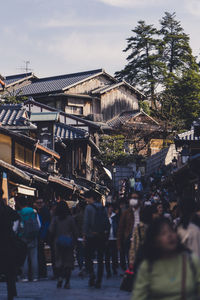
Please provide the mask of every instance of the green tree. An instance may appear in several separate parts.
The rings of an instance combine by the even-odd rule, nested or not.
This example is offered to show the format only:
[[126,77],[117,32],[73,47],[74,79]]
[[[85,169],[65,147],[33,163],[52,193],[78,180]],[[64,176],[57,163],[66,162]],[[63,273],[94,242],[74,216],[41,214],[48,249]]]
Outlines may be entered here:
[[102,136],[100,142],[100,146],[101,154],[99,158],[103,161],[104,165],[109,166],[117,164],[118,165],[125,165],[131,162],[133,162],[139,158],[142,158],[136,153],[130,154],[125,152],[126,139],[125,135],[121,134],[117,134],[112,136],[104,135]]
[[149,97],[150,95],[155,107],[156,105],[156,90],[158,86],[163,80],[163,75],[165,67],[162,61],[162,43],[159,37],[159,33],[156,28],[152,25],[148,25],[143,21],[139,21],[135,29],[132,30],[133,36],[127,39],[127,46],[124,52],[130,52],[127,58],[128,63],[123,70],[115,73],[116,79],[123,79],[130,83],[130,84],[139,86]]
[[179,118],[184,121],[186,128],[190,128],[191,125],[193,121],[199,117],[200,113],[200,75],[197,71],[189,69],[183,75],[172,87],[172,92],[177,99],[178,99],[179,107]]
[[195,58],[192,53],[192,50],[189,44],[190,39],[188,35],[184,31],[182,27],[180,22],[176,20],[176,14],[174,13],[165,12],[165,14],[160,21],[161,28],[159,32],[162,38],[163,44],[162,51],[163,49],[162,55],[162,59],[166,67],[168,77],[171,73],[172,74],[179,77],[181,76],[183,72],[190,68],[196,68]]
[[[153,104],[151,111],[151,115],[157,118],[165,129],[166,134],[170,131],[178,131],[190,127],[193,120],[199,116],[200,110],[200,80],[199,67],[192,53],[189,36],[185,33],[181,23],[175,18],[177,14],[166,12],[160,21],[160,28],[158,29],[152,25],[148,25],[143,21],[139,21],[137,25],[132,31],[132,36],[127,39],[127,47],[124,51],[129,53],[127,60],[127,64],[121,72],[116,72],[115,75],[119,80],[124,79],[133,85],[140,86],[140,89],[150,97]],[[140,107],[146,111],[149,108],[144,104],[140,103]]]
[[21,91],[16,92],[16,90],[12,89],[13,90],[5,89],[4,92],[3,96],[2,94],[2,98],[4,102],[4,103],[9,104],[14,104],[23,103],[21,102],[25,101],[29,99],[26,97],[20,97]]

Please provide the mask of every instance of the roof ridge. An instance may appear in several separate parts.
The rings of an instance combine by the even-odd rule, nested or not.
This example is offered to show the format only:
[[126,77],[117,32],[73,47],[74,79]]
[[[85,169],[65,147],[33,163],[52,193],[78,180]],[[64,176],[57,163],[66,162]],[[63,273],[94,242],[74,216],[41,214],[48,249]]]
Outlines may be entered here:
[[30,73],[23,73],[17,74],[13,75],[15,74],[6,76],[5,77],[6,80],[11,79],[16,77],[20,77],[18,76],[23,77],[21,76],[27,77],[34,74],[33,72],[28,72]]
[[94,69],[96,70],[92,70],[80,72],[71,73],[59,75],[51,76],[46,77],[38,78],[38,81],[46,80],[47,79],[51,79],[51,77],[54,81],[57,77],[58,79],[60,78],[74,76],[81,75],[85,75],[83,74],[88,75],[86,74],[91,75],[91,73],[93,74],[102,72],[105,70],[101,69]]

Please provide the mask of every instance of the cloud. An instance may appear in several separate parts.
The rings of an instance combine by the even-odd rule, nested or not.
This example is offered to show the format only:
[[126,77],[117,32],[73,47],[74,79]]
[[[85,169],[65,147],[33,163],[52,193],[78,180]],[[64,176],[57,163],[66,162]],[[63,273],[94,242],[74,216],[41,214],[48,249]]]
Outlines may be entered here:
[[50,19],[48,20],[44,23],[38,25],[39,27],[48,28],[60,28],[71,27],[75,28],[94,27],[102,27],[108,26],[110,27],[118,25],[116,24],[123,25],[129,25],[131,21],[127,20],[123,20],[125,19],[120,20],[120,19],[112,21],[110,20],[82,20],[77,18],[70,19],[66,18],[62,19],[63,18],[59,19]]
[[104,3],[108,5],[119,7],[125,7],[123,8],[130,7],[142,6],[158,5],[166,2],[165,1],[165,0],[97,0]]
[[114,34],[111,39],[109,34],[107,35],[104,33],[96,35],[86,34],[80,34],[75,32],[66,37],[54,37],[51,44],[49,44],[46,48],[50,55],[56,55],[58,60],[62,61],[65,66],[70,70],[76,69],[79,65],[79,69],[99,68],[102,67],[109,70],[109,71],[113,72],[119,69],[124,65],[125,61],[125,55],[121,52],[124,46],[123,41],[119,41]]
[[198,0],[185,0],[185,7],[187,11],[191,14],[196,16],[200,16],[200,1]]

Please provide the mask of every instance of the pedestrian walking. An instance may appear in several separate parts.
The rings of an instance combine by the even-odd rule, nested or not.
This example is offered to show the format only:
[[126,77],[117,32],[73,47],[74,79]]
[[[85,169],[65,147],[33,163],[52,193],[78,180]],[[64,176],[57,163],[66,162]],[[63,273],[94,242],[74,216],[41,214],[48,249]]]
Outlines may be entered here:
[[129,178],[129,192],[132,193],[135,191],[135,179],[133,175]]
[[79,268],[80,272],[79,271],[79,276],[84,276],[86,270],[85,267],[85,244],[83,240],[83,229],[84,213],[86,205],[87,204],[83,201],[82,201],[78,203],[77,209],[78,211],[74,217],[76,225],[78,232],[78,237],[76,249],[76,255]]
[[180,244],[177,233],[174,230],[172,225],[168,219],[164,218],[159,218],[154,220],[147,230],[144,245],[144,259],[139,269],[134,286],[133,291],[132,300],[152,300],[156,299],[161,300],[165,299],[168,300],[184,299],[191,300],[199,299],[200,295],[199,293],[200,281],[200,263],[198,259],[185,250],[185,248]]
[[69,289],[70,287],[70,281],[72,269],[74,268],[74,248],[76,244],[77,238],[77,230],[74,219],[71,215],[70,209],[65,201],[60,201],[57,205],[55,215],[52,220],[49,229],[50,234],[52,235],[55,246],[55,252],[56,266],[58,275],[57,288],[61,288],[63,284],[63,281],[65,281],[64,288]]
[[118,217],[114,212],[114,209],[113,204],[109,204],[107,207],[107,211],[108,217],[110,224],[110,231],[109,238],[106,244],[105,255],[105,264],[107,276],[107,278],[110,278],[112,276],[111,269],[111,258],[112,260],[112,267],[113,275],[117,275],[118,261],[118,257],[117,240],[118,222],[119,224]]
[[139,265],[140,264],[142,259],[143,259],[144,243],[146,232],[149,225],[151,224],[152,220],[152,208],[149,206],[144,206],[140,211],[140,222],[134,229],[131,240],[131,245],[129,253],[129,269],[134,271],[134,273],[136,273]]
[[4,203],[2,197],[2,192],[1,190],[0,201],[0,256],[0,274],[4,274],[6,278],[8,300],[13,300],[17,296],[16,285],[17,266],[16,247],[16,242],[15,235],[12,228],[15,221],[17,221],[19,217],[16,211],[15,211]]
[[178,234],[180,238],[182,243],[196,255],[200,260],[200,227],[193,223],[193,218],[195,214],[196,210],[196,205],[195,200],[188,197],[185,198],[181,199],[179,205],[181,217],[180,223],[177,230],[178,230]]
[[127,267],[128,263],[129,256],[129,252],[132,234],[135,226],[140,222],[139,212],[140,210],[140,202],[139,195],[135,193],[134,193],[130,196],[129,203],[129,208],[123,212],[120,218],[120,221],[117,236],[117,241],[118,249],[120,252],[120,264],[123,271],[125,271]]
[[28,202],[28,199],[22,196],[21,196],[17,198],[17,203],[20,208],[19,212],[20,218],[19,226],[17,230],[18,236],[26,243],[27,247],[27,253],[22,272],[22,282],[26,282],[30,279],[29,274],[34,282],[39,280],[38,279],[38,242],[39,232],[41,225],[37,212],[32,208]]
[[138,178],[137,178],[135,183],[134,188],[136,192],[140,192],[140,194],[143,190],[143,187],[140,179]]
[[[105,209],[93,191],[89,191],[85,193],[85,198],[88,204],[85,210],[84,217],[83,230],[83,234],[86,246],[86,260],[87,268],[89,272],[89,286],[91,287],[95,286],[97,288],[101,288],[101,284],[103,275],[103,271],[104,267],[103,264],[103,260],[105,252],[106,242],[109,236],[110,224]],[[95,276],[94,268],[93,264],[94,254],[98,255],[97,256],[97,260],[98,264],[97,269],[97,276]]]
[[36,209],[40,220],[41,226],[38,239],[38,259],[39,273],[38,275],[40,279],[43,279],[47,278],[47,270],[45,254],[45,244],[48,240],[48,230],[50,223],[50,213],[42,198],[38,198],[40,199],[36,199],[35,203],[35,207]]

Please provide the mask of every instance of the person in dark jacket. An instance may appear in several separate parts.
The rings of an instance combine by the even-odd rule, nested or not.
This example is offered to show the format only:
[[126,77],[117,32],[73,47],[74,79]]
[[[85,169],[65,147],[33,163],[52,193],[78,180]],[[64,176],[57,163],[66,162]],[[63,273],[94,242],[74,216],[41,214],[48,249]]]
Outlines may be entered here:
[[71,215],[70,210],[66,202],[60,201],[57,205],[55,215],[52,220],[49,229],[50,234],[53,236],[55,245],[56,267],[57,268],[58,276],[57,288],[61,288],[64,280],[65,280],[64,288],[69,289],[70,287],[70,281],[72,269],[74,268],[74,247],[76,243],[77,239],[77,230],[74,219]]
[[115,275],[117,274],[118,262],[118,257],[117,240],[118,220],[118,216],[114,213],[114,209],[113,204],[109,204],[107,207],[107,211],[108,217],[110,224],[110,232],[108,241],[106,245],[105,254],[105,265],[107,274],[107,278],[110,278],[111,276],[111,269],[110,262],[112,258],[112,266],[113,274]]
[[[106,240],[109,234],[110,226],[108,218],[105,209],[97,198],[96,194],[92,191],[85,192],[85,198],[88,204],[85,209],[83,227],[83,237],[86,244],[86,262],[87,268],[89,272],[89,287],[95,286],[97,288],[101,288],[101,284],[103,275],[103,261],[105,250]],[[94,253],[97,253],[97,259],[98,263],[97,272],[97,280],[94,272],[93,263]]]
[[17,296],[16,285],[17,260],[16,253],[16,241],[14,233],[12,228],[15,221],[19,219],[18,213],[5,204],[2,199],[2,192],[1,190],[0,203],[0,239],[1,243],[0,250],[0,272],[6,276],[7,288],[8,300],[13,300]]
[[77,207],[77,212],[75,216],[74,217],[75,221],[78,231],[78,238],[76,250],[76,255],[79,268],[80,269],[79,276],[83,276],[85,272],[84,266],[85,254],[85,245],[83,241],[83,228],[84,212],[86,205],[87,204],[83,201],[80,201]]
[[117,241],[118,249],[120,252],[120,264],[123,271],[125,271],[128,265],[129,253],[129,252],[131,241],[132,234],[134,230],[134,228],[138,223],[139,225],[140,202],[140,198],[138,193],[132,193],[129,198],[129,208],[123,212],[123,213],[120,218],[120,221],[117,236]]
[[44,249],[45,245],[45,242],[47,242],[48,236],[48,230],[50,223],[50,213],[44,202],[45,201],[41,198],[37,199],[36,198],[35,205],[36,209],[38,213],[41,225],[40,231],[38,239],[38,254],[39,278],[46,278],[47,276],[47,269],[45,255]]

